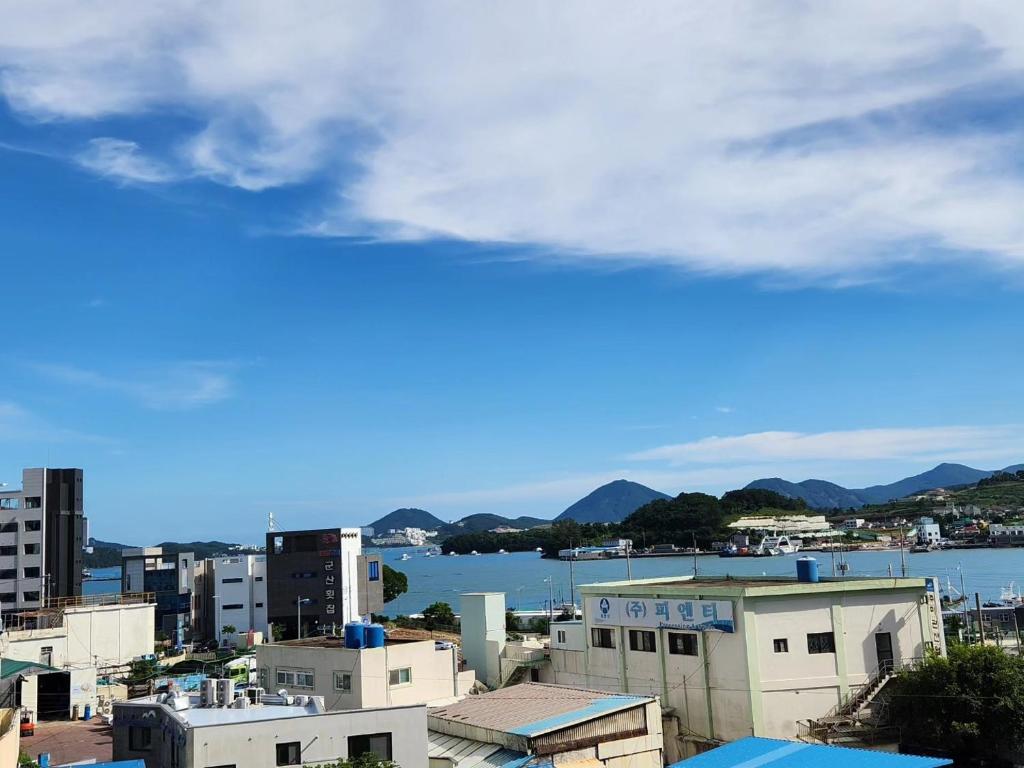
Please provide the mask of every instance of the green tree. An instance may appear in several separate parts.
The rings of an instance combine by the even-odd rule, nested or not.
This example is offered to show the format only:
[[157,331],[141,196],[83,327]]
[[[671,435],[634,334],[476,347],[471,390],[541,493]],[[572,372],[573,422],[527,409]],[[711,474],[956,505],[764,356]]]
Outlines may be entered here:
[[400,768],[397,764],[391,761],[381,759],[374,753],[364,753],[364,754],[354,757],[329,763],[319,764],[314,768]]
[[423,617],[427,628],[432,629],[442,627],[454,627],[456,624],[456,617],[450,605],[446,602],[435,602],[423,610]]
[[406,574],[392,568],[385,564],[383,567],[383,598],[385,603],[389,603],[401,595],[408,591],[408,580]]
[[948,649],[948,657],[931,656],[914,669],[903,672],[890,684],[891,708],[894,722],[899,723],[906,746],[941,750],[953,757],[957,765],[978,764],[1019,763],[1024,747],[1024,659],[1006,654],[997,647],[953,644]]
[[505,617],[506,631],[511,632],[517,632],[522,629],[520,619],[513,610],[506,610]]
[[222,627],[222,634],[228,635],[232,635],[237,632],[237,628],[233,625],[227,624]]

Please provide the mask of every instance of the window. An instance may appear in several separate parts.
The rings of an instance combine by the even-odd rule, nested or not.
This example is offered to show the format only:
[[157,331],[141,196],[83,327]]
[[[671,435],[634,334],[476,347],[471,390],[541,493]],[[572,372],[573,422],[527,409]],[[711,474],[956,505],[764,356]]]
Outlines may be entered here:
[[41,546],[39,543],[29,543],[23,545],[24,549],[24,553],[27,555],[35,555],[40,554]]
[[269,676],[267,667],[261,667],[259,670],[259,685],[265,689],[268,687],[268,682]]
[[12,592],[6,592],[4,593],[0,593],[0,603],[12,603],[16,602],[16,593]]
[[557,630],[557,643],[566,643],[566,634],[565,630]]
[[368,562],[368,579],[371,581],[376,581],[380,579],[380,563],[376,560],[372,560]]
[[24,524],[25,530],[27,532],[37,532],[41,531],[41,520],[26,520]]
[[778,638],[773,640],[774,652],[777,653],[788,653],[788,638]]
[[10,521],[12,522],[0,523],[0,533],[16,533],[18,530],[18,525],[16,521]]
[[40,663],[50,666],[52,665],[53,647],[51,646],[42,646],[40,649]]
[[146,751],[150,750],[152,741],[152,732],[149,727],[134,726],[129,726],[129,749],[132,751]]
[[12,568],[10,569],[0,569],[0,580],[17,579],[17,569]]
[[610,628],[595,627],[591,629],[592,639],[592,646],[599,648],[615,648],[614,631]]
[[244,605],[242,604],[226,604],[222,606],[222,610],[238,610],[243,609]]
[[835,653],[835,647],[834,636],[832,632],[827,632],[823,633],[809,633],[807,637],[808,654],[818,654]]
[[36,509],[41,508],[41,497],[25,497],[25,509]]
[[347,692],[351,691],[351,674],[347,672],[334,672],[334,690]]
[[301,765],[301,750],[299,742],[289,742],[276,745],[276,766]]
[[629,646],[631,651],[650,652],[656,652],[655,632],[646,630],[629,630]]
[[256,576],[254,579],[255,582],[262,582],[264,581],[264,577],[262,576]]
[[24,591],[23,594],[23,600],[27,602],[39,602],[40,598],[40,591]]
[[677,655],[698,656],[698,635],[689,633],[668,633],[669,654]]
[[315,688],[315,678],[313,670],[291,670],[277,669],[277,684],[293,687]]
[[315,578],[317,574],[314,572],[308,571],[306,572],[294,572],[291,574],[292,578],[297,579],[308,579]]
[[264,607],[264,603],[262,602],[258,602],[254,604],[256,608],[262,608]]
[[222,584],[229,584],[242,583],[244,578],[238,577],[236,578],[228,578],[222,579]]
[[4,498],[0,500],[0,509],[9,510],[16,510],[20,508],[20,500],[17,498]]
[[389,675],[389,684],[392,686],[411,684],[411,670],[410,666],[405,668],[402,668],[390,670]]
[[0,556],[17,556],[17,546],[0,546]]
[[24,578],[38,578],[40,575],[40,567],[36,566],[37,567],[28,567],[24,568]]
[[284,548],[283,543],[283,537],[279,536],[275,536],[273,539],[273,548],[274,554],[281,554]]
[[387,733],[372,734],[351,736],[348,739],[348,756],[350,760],[368,753],[373,753],[378,759],[391,761],[392,757],[392,733]]

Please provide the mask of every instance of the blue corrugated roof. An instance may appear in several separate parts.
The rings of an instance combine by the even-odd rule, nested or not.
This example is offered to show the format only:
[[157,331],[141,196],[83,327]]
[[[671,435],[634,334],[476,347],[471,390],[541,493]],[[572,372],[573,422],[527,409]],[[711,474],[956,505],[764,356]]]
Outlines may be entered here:
[[511,733],[529,737],[539,735],[558,728],[584,720],[596,718],[618,710],[624,707],[638,704],[642,701],[635,696],[625,695],[613,695],[597,698],[587,705],[566,713],[549,717],[520,726],[507,729]]
[[758,737],[749,737],[716,748],[708,752],[675,764],[671,768],[800,768],[820,768],[824,765],[834,768],[936,768],[953,764],[951,759],[917,756],[762,738]]

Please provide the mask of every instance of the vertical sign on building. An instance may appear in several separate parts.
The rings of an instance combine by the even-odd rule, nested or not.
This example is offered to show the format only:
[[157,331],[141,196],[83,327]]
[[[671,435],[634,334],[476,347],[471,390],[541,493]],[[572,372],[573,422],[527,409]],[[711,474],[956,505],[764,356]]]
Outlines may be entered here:
[[319,553],[323,559],[324,611],[328,621],[333,623],[337,614],[336,597],[337,592],[338,564],[340,557],[340,543],[338,534],[334,532],[322,532],[320,536]]

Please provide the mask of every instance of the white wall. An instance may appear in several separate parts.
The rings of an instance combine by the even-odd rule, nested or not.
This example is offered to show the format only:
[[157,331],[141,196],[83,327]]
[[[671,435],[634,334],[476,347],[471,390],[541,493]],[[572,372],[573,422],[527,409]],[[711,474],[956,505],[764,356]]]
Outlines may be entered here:
[[67,663],[73,666],[94,665],[99,668],[124,665],[139,656],[154,653],[155,605],[149,604],[74,607],[65,609],[64,620],[67,631]]
[[[222,639],[222,627],[226,625],[235,626],[238,633],[244,634],[251,629],[269,637],[270,633],[267,617],[266,555],[241,555],[231,557],[216,558],[208,561],[212,566],[211,586],[214,597],[214,604],[217,614],[214,618],[215,624],[215,637],[219,643]],[[224,583],[231,579],[242,579],[236,583]],[[238,604],[241,608],[227,608]]]

